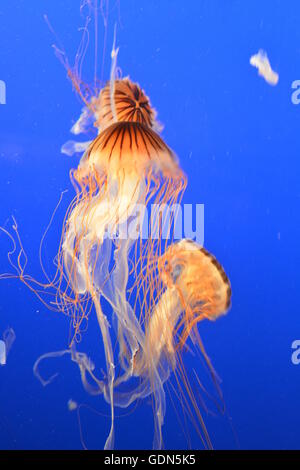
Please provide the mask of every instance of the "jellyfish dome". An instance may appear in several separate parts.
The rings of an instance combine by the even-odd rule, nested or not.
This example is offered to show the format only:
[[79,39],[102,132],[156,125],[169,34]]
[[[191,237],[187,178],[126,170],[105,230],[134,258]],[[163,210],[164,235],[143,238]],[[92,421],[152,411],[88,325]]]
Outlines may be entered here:
[[96,120],[94,124],[98,128],[103,129],[117,121],[127,121],[140,123],[159,132],[162,126],[156,120],[156,111],[152,106],[149,98],[137,83],[132,82],[128,76],[124,78],[106,82],[106,85],[102,88],[98,97],[92,100],[92,104]]

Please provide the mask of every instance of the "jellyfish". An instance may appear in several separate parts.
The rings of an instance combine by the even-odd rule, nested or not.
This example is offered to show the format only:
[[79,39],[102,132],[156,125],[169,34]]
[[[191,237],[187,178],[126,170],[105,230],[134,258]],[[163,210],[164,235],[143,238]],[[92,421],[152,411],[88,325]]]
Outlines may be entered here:
[[[13,228],[17,235],[17,241],[3,228],[13,243],[13,249],[9,254],[9,259],[19,278],[42,300],[46,292],[52,289],[51,300],[47,305],[53,310],[61,311],[71,318],[74,333],[70,342],[70,348],[78,339],[94,306],[103,340],[107,374],[106,381],[95,379],[96,389],[91,393],[102,393],[111,407],[111,429],[105,445],[107,449],[113,447],[114,433],[114,396],[115,362],[110,331],[110,323],[101,306],[101,299],[105,299],[111,307],[118,341],[118,361],[124,372],[118,383],[125,382],[132,374],[134,357],[138,351],[144,348],[145,336],[141,321],[142,313],[137,313],[138,308],[150,311],[143,296],[147,296],[148,285],[156,282],[148,264],[155,263],[157,255],[162,251],[161,241],[129,236],[128,225],[139,227],[143,224],[145,211],[150,202],[156,205],[171,205],[180,201],[186,186],[186,177],[179,164],[178,158],[156,131],[155,113],[146,95],[138,85],[127,79],[108,82],[100,99],[101,107],[109,90],[113,88],[116,100],[120,89],[128,112],[124,115],[120,97],[111,107],[110,118],[98,115],[100,133],[88,146],[77,167],[69,175],[77,193],[68,210],[63,227],[61,242],[55,262],[57,270],[52,280],[42,268],[48,280],[46,284],[37,282],[25,273],[27,258],[21,242],[15,219]],[[128,283],[130,274],[141,279],[141,285],[137,284],[134,304],[130,303],[128,296]],[[18,242],[20,246],[20,253],[15,264],[11,261]],[[89,389],[83,372],[83,384]],[[130,255],[135,258],[130,269]],[[80,370],[85,370],[85,366],[78,362]],[[156,301],[152,295],[150,303]],[[132,112],[127,108],[130,104]]]
[[94,123],[95,127],[102,129],[110,125],[116,121],[126,121],[137,122],[151,128],[157,132],[162,131],[162,126],[157,120],[157,112],[152,106],[149,98],[139,84],[134,82],[128,77],[113,80],[113,88],[109,80],[101,90],[98,97],[92,99],[92,105],[94,108],[94,112],[96,119]]
[[[73,302],[73,322],[76,334],[87,312],[84,307],[87,296],[94,304],[104,344],[109,387],[104,390],[110,403],[113,417],[114,383],[114,361],[108,321],[101,308],[100,297],[102,296],[109,302],[118,321],[119,359],[127,373],[131,373],[132,361],[136,352],[144,344],[144,335],[137,316],[127,299],[128,267],[129,254],[137,240],[130,238],[126,232],[128,219],[132,221],[141,215],[136,210],[137,206],[146,207],[150,199],[158,203],[171,203],[179,199],[185,185],[185,177],[174,154],[155,131],[138,122],[132,121],[120,121],[105,128],[93,142],[83,156],[77,169],[70,174],[78,192],[66,220],[58,261],[61,268],[61,278],[68,277],[66,290],[58,289],[58,303],[67,310]],[[140,250],[141,266],[151,258],[158,248],[147,239],[145,248]],[[113,425],[105,448],[112,446]],[[118,235],[113,230],[119,230]]]
[[[124,302],[122,311],[115,305],[120,324],[125,317],[127,322],[123,321],[124,335],[130,330],[136,340],[130,367],[125,375],[120,375],[112,380],[111,395],[109,391],[109,383],[98,379],[94,372],[95,366],[85,354],[76,352],[74,344],[68,351],[46,354],[37,361],[35,371],[37,376],[39,362],[54,355],[59,356],[70,353],[73,360],[79,367],[84,388],[91,394],[102,394],[107,402],[115,407],[126,408],[138,400],[153,396],[154,437],[153,448],[161,448],[163,444],[162,428],[166,411],[165,385],[173,372],[176,377],[176,383],[184,385],[186,391],[182,395],[182,399],[205,447],[212,448],[212,444],[193,389],[190,385],[182,357],[188,341],[199,351],[207,366],[214,385],[221,396],[216,373],[207,354],[198,330],[198,324],[205,320],[214,321],[227,313],[231,305],[231,289],[230,282],[223,268],[214,256],[196,242],[188,239],[184,239],[170,245],[165,252],[157,258],[157,287],[160,282],[161,288],[151,294],[155,297],[152,310],[143,322],[135,323],[136,315],[132,318],[123,315],[130,306]],[[112,292],[111,302],[117,304],[118,290]],[[124,392],[120,387],[126,380],[129,391]],[[139,385],[131,385],[131,379],[139,378]],[[108,290],[103,289],[102,295],[109,297]],[[52,378],[46,381],[40,377],[40,381],[49,383]],[[111,441],[105,444],[112,445]],[[188,399],[192,405],[191,409]]]
[[[14,246],[7,256],[16,274],[3,274],[0,278],[18,277],[52,310],[62,312],[71,319],[72,332],[67,349],[43,354],[34,365],[34,373],[44,386],[50,383],[56,375],[44,380],[39,370],[40,361],[69,355],[78,366],[84,388],[92,395],[102,395],[110,407],[110,425],[104,448],[112,450],[114,443],[115,407],[126,408],[139,399],[153,396],[154,434],[154,448],[163,447],[162,429],[166,412],[165,385],[172,373],[181,378],[201,426],[204,444],[212,446],[193,392],[188,383],[181,358],[189,339],[199,348],[214,378],[214,372],[199,335],[197,326],[203,319],[214,320],[227,311],[230,305],[231,290],[227,277],[217,260],[203,248],[189,240],[173,243],[172,227],[164,243],[161,234],[163,221],[158,218],[156,222],[159,234],[158,239],[142,238],[141,228],[147,222],[147,208],[152,204],[159,206],[171,206],[180,202],[188,181],[176,156],[160,135],[162,128],[148,97],[142,88],[128,77],[117,77],[116,66],[118,51],[114,41],[110,79],[102,89],[97,86],[86,88],[80,77],[81,64],[77,62],[74,69],[65,64],[75,89],[84,103],[81,115],[72,127],[72,134],[77,135],[95,130],[96,138],[83,142],[68,141],[61,150],[70,155],[78,153],[83,154],[77,167],[70,172],[70,178],[76,192],[65,216],[59,248],[55,260],[56,272],[52,278],[44,270],[40,248],[41,267],[47,279],[45,283],[37,281],[25,273],[27,260],[15,219],[13,227],[17,240],[5,229],[1,228],[9,237]],[[95,363],[83,352],[77,351],[82,332],[86,329],[91,312],[95,313],[103,343],[105,371],[100,378],[96,373]],[[55,50],[62,58],[65,53]],[[44,300],[48,294],[51,300]],[[115,338],[117,347],[112,345]]]
[[[125,121],[140,123],[158,133],[162,132],[163,126],[157,119],[157,113],[151,103],[149,98],[139,84],[134,82],[128,77],[116,79],[113,76],[100,91],[97,96],[92,96],[89,103],[83,108],[79,118],[71,128],[71,132],[76,135],[89,132],[93,126],[99,133],[107,127],[116,122]],[[74,154],[84,152],[91,145],[91,140],[80,142],[69,140],[61,148],[62,153],[70,156]]]
[[[86,129],[92,113],[98,135],[92,141],[68,148],[69,155],[76,148],[84,152],[78,166],[69,173],[76,192],[65,217],[60,246],[55,261],[57,268],[54,278],[46,284],[38,283],[24,273],[27,260],[15,224],[14,228],[21,250],[16,267],[20,279],[40,297],[43,290],[52,289],[51,306],[71,317],[73,331],[69,349],[42,355],[34,365],[34,373],[45,386],[53,379],[43,380],[39,372],[39,362],[50,357],[60,357],[66,354],[78,365],[84,387],[91,394],[101,394],[110,406],[111,414],[110,428],[104,448],[111,449],[114,445],[114,425],[115,407],[125,408],[138,399],[154,396],[154,448],[162,448],[162,429],[166,408],[164,387],[172,371],[183,370],[178,365],[178,357],[189,337],[197,342],[206,361],[211,366],[196,329],[197,323],[205,318],[214,319],[229,308],[229,282],[217,262],[203,249],[187,239],[174,245],[170,234],[170,244],[163,247],[161,238],[142,240],[140,236],[130,236],[129,226],[140,228],[145,219],[145,212],[150,203],[170,206],[180,201],[186,186],[187,180],[177,157],[160,136],[161,127],[156,119],[156,113],[143,89],[128,78],[116,80],[112,72],[111,79],[96,97],[92,97],[72,130],[75,135]],[[94,308],[102,338],[106,368],[105,376],[97,378],[94,365],[84,353],[77,352],[75,346]],[[131,384],[133,378],[139,378],[139,386],[131,385],[129,393],[122,390],[122,384]],[[206,442],[210,442],[197,406],[196,413],[203,427]],[[112,340],[112,324],[118,347],[115,352]],[[194,404],[193,392],[188,387],[188,394]],[[16,249],[16,244],[11,236],[14,246],[9,259]],[[107,311],[103,308],[104,302],[111,308]],[[122,370],[116,375],[117,366]]]
[[153,394],[155,398],[154,403],[154,418],[155,424],[154,447],[159,449],[162,445],[162,428],[165,412],[165,399],[164,384],[169,378],[172,371],[181,374],[181,380],[186,386],[187,391],[204,434],[202,438],[204,445],[212,447],[211,442],[200,411],[196,403],[194,393],[188,383],[180,355],[189,337],[198,348],[208,367],[214,382],[218,389],[216,375],[197,330],[197,324],[204,320],[214,321],[229,310],[231,303],[231,289],[229,280],[223,268],[212,254],[192,240],[184,239],[169,246],[165,253],[158,258],[158,275],[162,284],[161,291],[156,294],[156,303],[145,325],[145,340],[142,348],[138,349],[134,357],[132,375],[142,379],[138,387],[127,393],[115,392],[114,398],[116,406],[127,407],[136,400]]
[[192,240],[184,239],[168,247],[170,248],[158,259],[159,271],[164,288],[146,328],[146,347],[147,355],[137,367],[142,367],[143,361],[148,362],[150,358],[155,367],[159,362],[163,353],[167,355],[173,368],[176,349],[182,349],[191,334],[196,334],[195,326],[201,321],[205,319],[212,321],[216,320],[220,315],[224,315],[229,310],[231,302],[231,289],[229,280],[223,268],[212,254]]

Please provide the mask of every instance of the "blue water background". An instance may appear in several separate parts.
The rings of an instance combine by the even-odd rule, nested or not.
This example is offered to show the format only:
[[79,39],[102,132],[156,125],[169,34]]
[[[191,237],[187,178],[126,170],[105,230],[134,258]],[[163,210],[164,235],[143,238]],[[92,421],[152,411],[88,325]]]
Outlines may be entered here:
[[[300,5],[298,1],[216,1],[122,0],[120,4],[121,26],[118,22],[119,67],[145,89],[164,124],[163,138],[176,152],[189,179],[184,203],[205,203],[205,245],[224,266],[232,284],[232,308],[228,314],[214,323],[201,323],[200,331],[211,360],[220,377],[228,413],[227,417],[204,415],[215,448],[299,448],[299,403],[300,367],[291,363],[291,342],[300,338],[299,299],[300,107],[291,103],[291,83],[300,77]],[[63,215],[73,195],[68,172],[79,160],[60,154],[60,146],[70,138],[69,129],[79,115],[81,105],[51,47],[55,41],[43,18],[45,12],[73,61],[81,35],[77,28],[83,24],[78,1],[9,1],[0,3],[0,78],[7,84],[7,104],[0,107],[0,224],[8,228],[12,226],[11,215],[15,216],[29,260],[28,272],[39,278],[38,245],[62,190],[68,189],[47,241],[44,258],[49,269],[58,245]],[[67,403],[70,398],[97,408],[101,413],[110,413],[102,398],[91,398],[83,391],[76,367],[66,359],[47,365],[45,373],[60,372],[59,378],[44,389],[32,374],[32,366],[37,357],[46,352],[66,348],[70,325],[65,317],[46,310],[27,288],[17,281],[0,281],[0,333],[8,326],[14,327],[17,339],[9,355],[7,366],[0,368],[0,448],[76,449],[81,447],[76,414],[68,411]],[[116,420],[116,448],[151,448],[153,429],[150,404],[146,402],[128,416]],[[83,410],[81,422],[86,443],[89,448],[103,448],[109,425],[109,418]],[[249,58],[261,48],[265,49],[280,78],[277,87],[269,86],[249,64]],[[168,397],[164,436],[166,448],[183,448],[188,445]],[[91,317],[88,334],[91,347],[102,357],[100,336],[95,318]],[[105,73],[108,79],[114,22],[119,16],[115,8],[110,15]],[[8,270],[6,253],[10,247],[8,240],[1,234],[0,272]],[[202,368],[197,359],[186,353],[183,358],[190,368]],[[192,448],[202,447],[199,439],[189,424]],[[91,75],[92,58],[88,56],[85,71]]]

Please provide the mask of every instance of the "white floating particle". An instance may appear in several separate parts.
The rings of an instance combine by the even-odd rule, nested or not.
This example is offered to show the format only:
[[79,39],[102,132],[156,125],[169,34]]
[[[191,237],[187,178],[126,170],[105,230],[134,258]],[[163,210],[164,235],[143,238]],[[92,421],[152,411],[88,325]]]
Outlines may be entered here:
[[6,346],[4,341],[0,340],[0,365],[5,365],[6,363]]
[[73,411],[77,409],[78,406],[77,402],[73,401],[75,400],[69,399],[68,403],[68,407],[69,411]]
[[250,60],[250,64],[258,69],[258,74],[264,78],[266,82],[273,86],[277,85],[279,78],[279,74],[272,70],[267,54],[263,49],[259,50],[257,54],[251,56]]

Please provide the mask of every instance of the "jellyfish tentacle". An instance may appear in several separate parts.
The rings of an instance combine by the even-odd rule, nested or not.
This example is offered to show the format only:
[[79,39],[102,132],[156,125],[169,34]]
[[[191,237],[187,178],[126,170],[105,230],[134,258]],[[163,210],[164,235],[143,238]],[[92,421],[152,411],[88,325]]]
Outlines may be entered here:
[[101,332],[103,340],[105,353],[106,363],[106,368],[108,376],[107,379],[107,387],[103,388],[108,391],[108,402],[110,403],[111,411],[111,424],[110,431],[105,443],[104,450],[109,450],[113,449],[114,445],[114,390],[115,368],[114,361],[113,352],[109,330],[109,324],[107,318],[102,311],[100,303],[98,296],[93,287],[90,287],[90,291],[92,295],[93,300],[97,317]]

